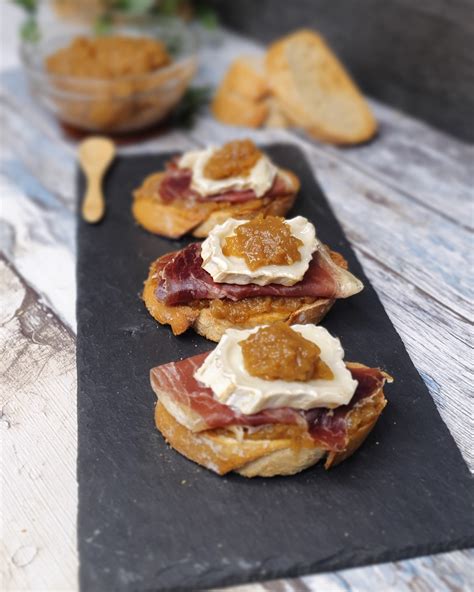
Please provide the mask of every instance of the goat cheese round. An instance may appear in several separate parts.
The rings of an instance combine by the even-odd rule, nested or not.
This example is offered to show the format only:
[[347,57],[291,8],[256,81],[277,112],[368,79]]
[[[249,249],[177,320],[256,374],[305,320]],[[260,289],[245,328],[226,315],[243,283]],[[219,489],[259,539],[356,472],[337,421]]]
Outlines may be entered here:
[[216,180],[208,178],[204,175],[204,169],[208,161],[216,149],[214,146],[203,150],[187,152],[183,154],[178,163],[179,168],[188,168],[192,170],[192,176],[191,187],[201,195],[213,195],[232,190],[238,191],[252,189],[255,193],[257,198],[262,197],[272,186],[278,170],[268,157],[264,155],[260,158],[246,176],[235,176],[223,179]]
[[211,389],[217,400],[236,409],[245,414],[254,414],[264,409],[286,407],[305,410],[317,407],[333,408],[349,403],[357,387],[357,381],[353,379],[343,360],[344,352],[339,340],[321,326],[310,325],[293,325],[292,329],[298,332],[305,338],[316,344],[321,350],[320,357],[329,367],[334,375],[332,379],[314,379],[306,382],[277,380],[267,380],[250,375],[245,368],[243,354],[239,343],[262,327],[246,330],[228,329],[213,352],[211,352],[202,365],[194,374],[195,379]]
[[220,225],[215,226],[201,245],[202,266],[212,277],[215,282],[245,285],[250,283],[262,286],[274,283],[286,286],[291,286],[302,280],[308,268],[313,256],[320,243],[316,237],[314,225],[301,215],[285,221],[290,227],[292,236],[301,240],[302,244],[299,248],[301,259],[289,265],[266,265],[253,270],[249,269],[244,259],[240,257],[224,255],[222,249],[225,239],[233,234],[237,227],[249,220],[238,220],[230,218]]

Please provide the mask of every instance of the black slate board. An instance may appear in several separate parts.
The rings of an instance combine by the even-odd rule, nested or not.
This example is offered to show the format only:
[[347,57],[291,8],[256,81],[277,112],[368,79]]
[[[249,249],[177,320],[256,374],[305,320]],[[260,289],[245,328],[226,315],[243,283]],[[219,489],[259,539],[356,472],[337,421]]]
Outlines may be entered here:
[[[276,162],[293,170],[303,183],[294,214],[303,214],[316,224],[321,239],[346,256],[352,269],[367,285],[360,295],[337,303],[323,324],[342,339],[347,358],[387,369],[397,380],[385,389],[389,404],[368,440],[354,457],[327,473],[320,465],[293,477],[249,480],[238,476],[219,477],[170,450],[153,426],[154,397],[148,377],[150,367],[212,349],[212,344],[192,333],[175,339],[167,327],[158,326],[148,315],[138,295],[152,259],[185,243],[156,238],[133,224],[130,212],[131,192],[147,174],[162,168],[166,155],[119,158],[107,180],[108,212],[99,228],[79,222],[78,301],[78,453],[80,582],[82,591],[190,590],[331,570],[474,546],[470,499],[472,491],[469,473],[425,386],[352,251],[300,151],[291,146],[277,145],[268,149]],[[79,195],[83,193],[83,180],[79,179]]]

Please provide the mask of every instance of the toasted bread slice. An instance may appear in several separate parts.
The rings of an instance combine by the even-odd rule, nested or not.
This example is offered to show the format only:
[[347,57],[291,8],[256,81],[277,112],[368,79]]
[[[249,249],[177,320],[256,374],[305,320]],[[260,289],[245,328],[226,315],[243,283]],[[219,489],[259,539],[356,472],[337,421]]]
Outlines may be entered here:
[[270,107],[265,99],[269,92],[269,87],[262,58],[258,56],[242,56],[233,62],[218,89],[214,97],[211,108],[215,118],[228,125],[251,127],[257,128],[261,126],[268,116]]
[[[285,425],[281,424],[265,425],[249,431],[239,425],[225,429],[210,429],[198,432],[193,432],[175,419],[174,414],[169,412],[163,402],[168,400],[167,393],[157,392],[158,400],[155,411],[155,422],[157,427],[171,446],[189,459],[221,475],[234,471],[246,477],[269,477],[279,475],[292,475],[312,466],[324,457],[326,458],[325,467],[328,468],[337,464],[351,455],[358,449],[373,428],[386,404],[382,385],[369,404],[364,406],[351,417],[348,446],[342,453],[330,452],[313,440],[304,425]],[[180,405],[178,415],[182,417],[189,413],[187,409]],[[347,367],[363,365],[347,363]]]
[[[270,301],[270,306],[266,306],[261,309],[256,305],[258,299],[247,298],[239,302],[230,304],[230,308],[252,304],[252,312],[246,315],[244,322],[238,322],[233,318],[232,311],[228,312],[214,308],[212,301],[203,301],[195,302],[188,306],[180,305],[169,306],[156,298],[155,293],[160,278],[156,270],[158,260],[151,264],[148,277],[144,283],[143,300],[150,314],[161,324],[169,324],[174,335],[179,335],[192,328],[199,334],[212,341],[218,342],[226,330],[230,328],[246,329],[279,321],[284,321],[290,324],[300,324],[319,323],[334,304],[334,299],[318,298],[280,298],[267,297],[265,301]],[[341,267],[347,270],[347,261],[339,254],[331,251],[331,258]]]
[[269,94],[270,90],[265,69],[264,56],[252,55],[254,56],[241,56],[234,60],[230,66],[222,82],[221,87],[224,87],[226,92],[232,92],[252,101],[256,102],[260,101]]
[[310,30],[303,29],[295,32],[279,40],[269,47],[266,58],[266,66],[272,91],[276,96],[288,117],[296,124],[318,139],[337,144],[353,144],[367,141],[375,135],[378,126],[365,99],[344,67],[325,42],[322,37]]
[[217,92],[214,97],[211,107],[212,113],[216,119],[228,125],[256,128],[260,127],[268,116],[269,109],[268,104],[264,101],[254,101],[231,90],[226,89],[224,84]]
[[170,238],[179,238],[189,233],[198,238],[205,238],[214,226],[223,222],[231,217],[239,219],[251,219],[259,214],[283,216],[291,209],[300,186],[298,178],[290,171],[281,169],[280,174],[284,175],[287,187],[286,192],[280,196],[272,198],[266,197],[251,200],[241,203],[218,202],[212,201],[195,203],[190,205],[178,200],[168,203],[163,203],[159,196],[159,184],[165,173],[159,172],[147,177],[140,188],[135,191],[132,209],[132,213],[136,221],[149,232]]
[[267,100],[268,110],[269,108],[268,115],[264,122],[264,127],[273,128],[286,128],[290,127],[291,123],[289,119],[286,115],[280,104],[280,103],[276,97],[268,97]]
[[256,128],[261,126],[268,116],[270,107],[265,99],[269,92],[269,87],[264,66],[263,58],[258,56],[244,56],[238,58],[232,63],[214,97],[211,108],[215,118],[228,125],[242,126]]

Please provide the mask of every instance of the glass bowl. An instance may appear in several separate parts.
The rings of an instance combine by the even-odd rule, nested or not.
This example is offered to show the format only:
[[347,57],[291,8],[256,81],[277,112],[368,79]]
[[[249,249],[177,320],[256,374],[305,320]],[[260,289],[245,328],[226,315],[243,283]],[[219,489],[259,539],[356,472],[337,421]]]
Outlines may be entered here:
[[118,133],[137,131],[160,121],[179,103],[194,76],[197,66],[196,40],[193,32],[180,21],[173,19],[160,19],[159,22],[149,22],[140,25],[120,24],[107,30],[107,35],[123,35],[158,39],[165,44],[172,58],[171,64],[145,74],[119,77],[107,80],[50,74],[45,69],[45,58],[59,49],[69,45],[76,36],[94,37],[91,29],[84,26],[48,27],[46,31],[41,31],[40,39],[35,42],[23,42],[20,51],[31,92],[38,102],[63,122],[82,130]]

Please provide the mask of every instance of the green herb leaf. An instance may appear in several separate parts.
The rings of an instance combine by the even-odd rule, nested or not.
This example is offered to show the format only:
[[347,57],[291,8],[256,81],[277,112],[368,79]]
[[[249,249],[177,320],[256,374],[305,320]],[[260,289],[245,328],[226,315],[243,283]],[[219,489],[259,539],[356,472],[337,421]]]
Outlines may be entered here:
[[112,21],[111,16],[106,13],[97,18],[94,24],[94,33],[99,36],[106,35],[110,33],[113,25]]
[[166,48],[168,52],[172,57],[176,57],[177,53],[178,54],[182,47],[182,40],[177,36],[172,36],[174,37],[169,37],[166,41]]
[[144,14],[150,11],[153,6],[155,0],[117,0],[115,8],[128,12],[135,14]]
[[175,111],[174,117],[177,126],[189,129],[194,125],[196,117],[202,108],[209,102],[211,95],[211,88],[207,86],[200,87],[190,87],[186,92],[183,98]]
[[218,24],[218,17],[215,11],[211,7],[203,5],[198,5],[196,11],[196,15],[197,19],[203,27],[209,29],[213,29],[217,28]]
[[30,13],[34,13],[36,11],[37,7],[37,0],[13,0],[13,3],[19,6],[25,10]]
[[169,16],[174,15],[178,12],[179,8],[180,8],[181,0],[162,0],[159,5],[159,10],[161,14]]
[[39,40],[40,36],[39,29],[36,20],[34,16],[30,16],[22,25],[20,31],[21,36],[23,40],[28,42],[35,43]]

